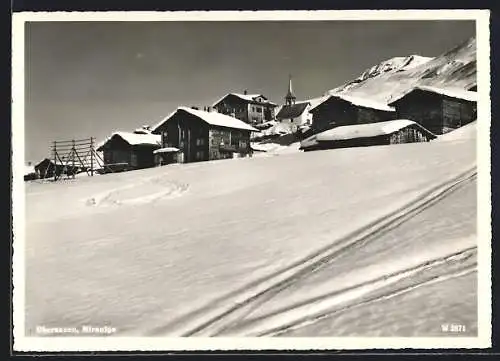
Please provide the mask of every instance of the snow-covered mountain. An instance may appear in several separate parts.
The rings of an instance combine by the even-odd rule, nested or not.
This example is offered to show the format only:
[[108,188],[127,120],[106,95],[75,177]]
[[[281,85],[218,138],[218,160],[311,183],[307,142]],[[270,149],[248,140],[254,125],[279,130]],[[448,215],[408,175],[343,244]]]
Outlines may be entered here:
[[414,68],[418,66],[426,63],[432,59],[431,57],[425,57],[417,55],[411,55],[406,57],[395,57],[377,64],[366,70],[357,78],[340,87],[336,88],[335,91],[340,92],[344,92],[369,79],[377,77],[383,74],[392,74]]
[[429,85],[447,88],[457,88],[464,89],[476,84],[476,38],[470,38],[466,42],[435,58],[431,58],[414,55],[403,57],[396,57],[382,62],[366,70],[357,78],[339,87],[329,90],[326,94],[340,93],[369,98],[375,100],[386,102],[416,85]]

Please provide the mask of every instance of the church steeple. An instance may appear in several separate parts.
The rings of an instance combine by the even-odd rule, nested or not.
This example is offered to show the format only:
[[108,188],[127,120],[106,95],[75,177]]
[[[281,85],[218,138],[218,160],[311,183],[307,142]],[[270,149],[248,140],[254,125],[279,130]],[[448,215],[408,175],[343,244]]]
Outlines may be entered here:
[[288,89],[287,93],[285,97],[285,103],[286,105],[290,105],[295,104],[296,98],[293,92],[292,85],[292,77],[293,76],[289,75],[289,82]]

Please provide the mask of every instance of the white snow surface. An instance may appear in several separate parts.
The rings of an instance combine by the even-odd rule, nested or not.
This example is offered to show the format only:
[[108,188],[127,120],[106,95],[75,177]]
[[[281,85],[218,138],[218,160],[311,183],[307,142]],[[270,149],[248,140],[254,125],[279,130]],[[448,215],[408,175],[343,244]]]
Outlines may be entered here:
[[346,101],[354,105],[371,109],[381,110],[390,112],[394,112],[395,108],[388,105],[382,102],[371,99],[367,97],[363,97],[350,95],[346,94],[339,93],[337,94],[333,94],[329,96],[324,98],[321,102],[317,102],[314,107],[311,107],[310,111],[320,105],[331,98],[338,98]]
[[464,141],[434,142],[333,150],[175,165],[45,184],[30,182],[26,186],[26,306],[25,323],[27,335],[33,335],[37,325],[54,326],[108,325],[117,328],[116,336],[374,336],[421,336],[442,335],[440,325],[444,322],[466,323],[468,336],[477,334],[476,274],[476,186],[475,182],[476,148],[474,138]]
[[189,107],[182,106],[165,118],[154,127],[153,131],[157,130],[158,128],[170,119],[176,112],[180,111],[184,111],[189,113],[197,117],[202,120],[211,125],[230,128],[246,130],[257,132],[259,131],[248,124],[240,120],[233,117],[216,112],[208,112],[200,110],[193,109]]
[[476,102],[478,97],[477,92],[471,91],[466,90],[461,88],[443,88],[432,86],[425,86],[417,86],[404,93],[400,94],[397,98],[391,99],[391,104],[412,92],[413,91],[418,89],[429,92],[444,95],[452,98],[461,99],[473,102]]
[[179,149],[175,147],[164,147],[166,148],[161,148],[154,151],[153,150],[153,154],[166,153],[174,153],[179,151]]
[[476,139],[477,135],[477,120],[470,123],[457,129],[439,136],[435,141],[457,141],[464,140]]

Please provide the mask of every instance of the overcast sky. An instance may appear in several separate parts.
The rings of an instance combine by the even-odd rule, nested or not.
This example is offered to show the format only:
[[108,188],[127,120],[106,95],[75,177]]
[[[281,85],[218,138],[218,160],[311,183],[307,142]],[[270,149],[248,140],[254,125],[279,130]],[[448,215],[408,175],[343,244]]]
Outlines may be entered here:
[[209,105],[229,91],[261,93],[280,105],[286,92],[289,72],[293,75],[294,90],[298,99],[313,98],[360,75],[365,69],[391,57],[408,55],[437,56],[475,35],[474,23],[469,21],[330,21],[272,22],[113,22],[107,23],[85,22],[29,23],[26,28],[26,94],[25,147],[27,160],[36,161],[49,155],[50,143],[54,140],[80,139],[92,136],[100,140],[116,130],[132,130],[144,124],[155,124],[179,105]]

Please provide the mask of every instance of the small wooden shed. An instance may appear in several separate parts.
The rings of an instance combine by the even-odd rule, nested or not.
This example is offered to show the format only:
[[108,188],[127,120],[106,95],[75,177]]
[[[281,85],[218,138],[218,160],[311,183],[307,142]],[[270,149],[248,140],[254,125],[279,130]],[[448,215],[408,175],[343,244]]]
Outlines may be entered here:
[[34,168],[35,168],[36,178],[42,179],[54,177],[54,175],[61,176],[62,174],[71,175],[77,174],[80,170],[80,167],[74,166],[71,164],[66,164],[58,160],[55,163],[53,159],[45,158],[43,160],[36,164]]
[[108,168],[113,169],[128,170],[139,169],[151,167],[155,166],[154,156],[153,151],[160,148],[161,137],[157,135],[152,134],[148,131],[144,130],[137,130],[133,132],[124,132],[120,131],[114,133],[97,147],[97,151],[103,151],[104,165]]

